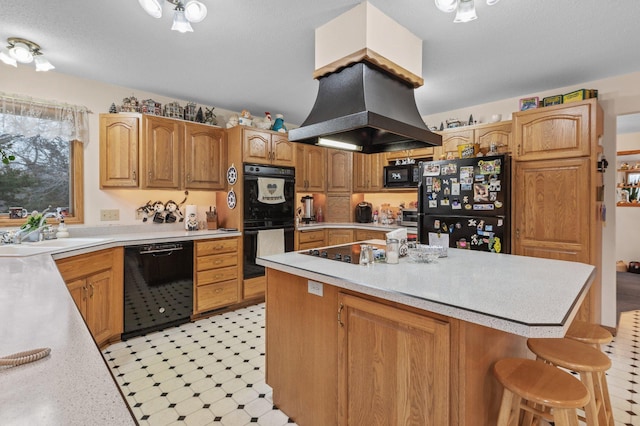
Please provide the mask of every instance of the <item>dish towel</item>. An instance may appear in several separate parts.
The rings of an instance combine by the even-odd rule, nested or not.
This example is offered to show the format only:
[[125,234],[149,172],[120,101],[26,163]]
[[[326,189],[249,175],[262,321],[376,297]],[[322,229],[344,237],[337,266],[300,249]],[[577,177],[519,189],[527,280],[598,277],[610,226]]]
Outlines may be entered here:
[[284,253],[284,229],[274,229],[272,230],[264,230],[258,231],[257,240],[256,257],[268,256],[269,255]]
[[258,178],[258,201],[267,204],[277,204],[285,202],[284,192],[284,179],[278,178]]

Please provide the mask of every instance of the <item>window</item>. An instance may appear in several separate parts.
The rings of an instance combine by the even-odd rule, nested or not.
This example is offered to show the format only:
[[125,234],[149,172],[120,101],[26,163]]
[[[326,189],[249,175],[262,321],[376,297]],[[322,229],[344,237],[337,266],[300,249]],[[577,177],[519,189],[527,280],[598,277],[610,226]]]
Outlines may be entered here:
[[10,226],[21,225],[25,220],[22,216],[35,210],[42,211],[50,205],[53,211],[59,209],[66,217],[66,223],[83,223],[83,167],[82,163],[83,141],[87,141],[86,108],[7,96],[0,94],[0,150],[14,159],[7,164],[0,164],[0,226]]

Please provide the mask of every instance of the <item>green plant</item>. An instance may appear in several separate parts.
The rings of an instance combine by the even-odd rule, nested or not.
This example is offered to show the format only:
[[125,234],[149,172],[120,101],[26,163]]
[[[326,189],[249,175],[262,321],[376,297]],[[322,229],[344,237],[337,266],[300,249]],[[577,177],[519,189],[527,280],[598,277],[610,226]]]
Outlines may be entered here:
[[28,218],[26,223],[22,225],[20,229],[27,231],[30,231],[38,228],[42,219],[43,215],[41,213],[37,213],[33,212]]

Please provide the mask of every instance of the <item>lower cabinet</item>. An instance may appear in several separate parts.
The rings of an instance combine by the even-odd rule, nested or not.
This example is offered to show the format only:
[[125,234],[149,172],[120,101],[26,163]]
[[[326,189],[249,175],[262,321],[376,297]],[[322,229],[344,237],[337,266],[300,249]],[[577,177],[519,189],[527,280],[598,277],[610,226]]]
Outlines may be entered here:
[[123,329],[123,248],[119,247],[58,260],[56,262],[59,270],[70,292],[92,335],[98,346],[102,346],[110,341],[119,339]]
[[297,232],[297,246],[296,250],[306,250],[325,246],[325,229],[319,230],[302,230]]
[[194,314],[199,314],[211,310],[234,304],[239,301],[239,264],[238,239],[234,237],[209,240],[195,241],[194,284]]
[[348,294],[339,293],[338,362],[338,425],[366,424],[434,425],[449,425],[450,359],[449,323],[440,320]]
[[349,229],[327,229],[327,245],[331,246],[332,245],[348,244],[354,241],[353,236],[353,230]]
[[377,239],[386,240],[386,231],[377,231],[373,230],[355,229],[355,241],[363,241],[373,239]]

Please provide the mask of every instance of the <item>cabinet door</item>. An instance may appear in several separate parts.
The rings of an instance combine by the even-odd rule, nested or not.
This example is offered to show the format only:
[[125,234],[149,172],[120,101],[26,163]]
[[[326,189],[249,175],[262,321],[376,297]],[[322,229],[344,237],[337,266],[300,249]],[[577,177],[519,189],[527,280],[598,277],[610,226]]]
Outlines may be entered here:
[[98,346],[116,333],[112,328],[112,318],[115,313],[113,309],[116,303],[123,303],[123,300],[117,301],[112,299],[112,271],[108,270],[90,276],[86,278],[86,285],[88,294],[86,308],[86,321],[91,332]]
[[383,168],[386,161],[386,157],[382,154],[375,154],[373,155],[369,155],[368,162],[369,162],[368,167],[369,176],[368,189],[370,191],[379,191],[383,190]]
[[327,245],[334,245],[345,244],[353,242],[353,231],[349,229],[331,229],[327,231]]
[[271,163],[275,165],[291,167],[295,167],[295,147],[293,142],[290,142],[285,134],[271,134]]
[[224,139],[224,133],[222,129],[199,124],[185,123],[185,183],[184,187],[188,189],[225,189],[225,174],[222,166],[226,161],[226,153]]
[[341,325],[338,329],[338,389],[339,425],[394,425],[449,425],[450,363],[450,332],[449,323],[357,297],[340,293],[338,299]]
[[486,155],[489,151],[492,145],[494,145],[499,153],[507,153],[511,152],[511,145],[512,123],[510,122],[500,123],[485,127],[477,128],[475,131],[475,142],[479,144],[479,148],[482,153]]
[[243,139],[243,160],[246,162],[262,164],[267,164],[271,162],[271,151],[270,153],[271,145],[271,140],[270,142],[271,135],[268,133],[245,129]]
[[352,153],[350,152],[332,149],[327,149],[327,167],[328,181],[327,192],[350,192],[352,188],[352,175],[351,171],[352,157]]
[[140,117],[115,114],[100,114],[100,188],[117,187],[138,187],[138,150]]
[[311,192],[324,192],[326,188],[326,149],[321,147],[313,146],[305,146],[305,165],[307,184],[307,190]]
[[568,104],[514,113],[514,139],[516,147],[515,156],[518,161],[585,156],[590,154],[591,137],[597,137],[597,135],[591,135],[591,116],[597,106],[592,102],[573,105]]
[[67,287],[76,305],[82,316],[86,321],[86,306],[88,293],[85,279],[77,279],[67,283]]
[[143,188],[180,189],[181,164],[182,124],[175,120],[160,117],[144,116],[145,127],[143,161],[144,169]]
[[368,190],[369,170],[369,161],[367,161],[368,155],[360,153],[353,153],[353,192],[362,192]]
[[467,129],[463,130],[455,130],[444,132],[442,135],[442,146],[440,149],[440,153],[446,157],[444,158],[459,158],[458,146],[473,143],[474,133],[473,129]]
[[512,205],[515,231],[514,254],[537,257],[590,263],[589,252],[590,229],[589,218],[596,214],[590,210],[589,163],[589,158],[575,158],[543,161],[517,162]]
[[299,143],[295,144],[296,156],[296,192],[306,192],[307,188],[307,164],[306,157],[305,153],[306,145]]

